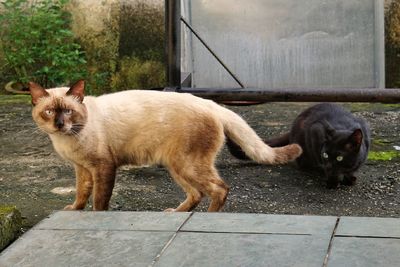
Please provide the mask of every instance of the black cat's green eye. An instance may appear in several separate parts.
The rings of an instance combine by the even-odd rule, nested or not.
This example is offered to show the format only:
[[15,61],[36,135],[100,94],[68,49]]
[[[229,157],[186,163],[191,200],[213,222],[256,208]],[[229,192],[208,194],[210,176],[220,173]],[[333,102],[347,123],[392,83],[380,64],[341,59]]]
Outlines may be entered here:
[[343,161],[343,156],[338,156],[337,155],[336,160],[339,162]]

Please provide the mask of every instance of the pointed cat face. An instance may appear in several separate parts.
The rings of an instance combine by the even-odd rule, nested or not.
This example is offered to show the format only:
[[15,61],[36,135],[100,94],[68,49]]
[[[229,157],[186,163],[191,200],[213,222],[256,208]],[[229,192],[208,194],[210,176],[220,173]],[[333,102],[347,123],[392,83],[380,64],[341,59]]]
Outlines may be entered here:
[[344,173],[348,172],[353,171],[355,166],[359,166],[360,158],[359,152],[363,141],[362,131],[358,129],[352,132],[348,131],[334,131],[329,134],[327,142],[323,146],[321,152],[321,161],[323,165],[323,168],[328,176],[335,175],[339,173]]
[[79,81],[70,88],[58,88],[46,90],[39,85],[32,82],[28,84],[31,93],[33,106],[32,115],[34,120],[40,129],[49,134],[53,134],[76,135],[83,128],[87,119],[87,112],[85,106],[82,102],[84,97],[84,81]]

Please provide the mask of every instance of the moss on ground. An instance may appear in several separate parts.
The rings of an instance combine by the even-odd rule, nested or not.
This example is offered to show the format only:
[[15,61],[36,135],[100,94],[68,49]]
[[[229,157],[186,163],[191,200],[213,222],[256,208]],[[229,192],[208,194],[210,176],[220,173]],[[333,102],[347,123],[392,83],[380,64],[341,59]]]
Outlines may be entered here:
[[3,249],[18,236],[20,230],[22,225],[22,220],[20,212],[19,212],[15,206],[0,206],[0,251]]
[[400,158],[400,151],[370,151],[368,156],[368,160],[377,161],[388,161],[392,160],[396,158]]

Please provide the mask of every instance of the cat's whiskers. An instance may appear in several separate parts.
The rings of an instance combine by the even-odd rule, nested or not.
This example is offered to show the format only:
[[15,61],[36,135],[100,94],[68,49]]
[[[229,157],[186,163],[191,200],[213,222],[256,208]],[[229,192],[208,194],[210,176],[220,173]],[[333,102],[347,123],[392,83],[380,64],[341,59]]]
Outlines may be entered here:
[[47,133],[42,129],[35,125],[35,126],[32,132],[33,134],[42,135],[46,135]]
[[80,131],[83,129],[84,125],[85,124],[74,123],[73,125],[72,123],[71,129],[70,127],[69,134],[70,134],[75,137],[78,138],[80,135]]

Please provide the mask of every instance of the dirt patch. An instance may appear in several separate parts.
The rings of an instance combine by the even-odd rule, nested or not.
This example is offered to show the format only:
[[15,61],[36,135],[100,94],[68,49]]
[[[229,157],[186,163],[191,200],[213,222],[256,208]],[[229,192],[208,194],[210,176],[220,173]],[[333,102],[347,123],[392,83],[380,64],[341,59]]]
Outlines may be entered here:
[[[359,183],[352,187],[341,187],[336,190],[326,189],[324,179],[315,174],[301,172],[291,165],[285,166],[263,166],[235,159],[224,149],[218,159],[217,166],[221,175],[231,187],[224,212],[258,213],[296,214],[400,217],[400,158],[395,156],[389,160],[381,159],[371,160],[359,171]],[[25,219],[24,227],[29,228],[54,210],[59,210],[73,201],[74,174],[71,166],[59,158],[53,150],[49,138],[36,128],[31,118],[29,101],[26,97],[15,100],[0,95],[0,144],[1,148],[0,163],[0,203],[5,204],[16,205]],[[184,194],[171,180],[167,172],[161,167],[147,167],[143,168],[123,167],[118,172],[117,181],[111,202],[111,210],[150,211],[161,211],[170,207],[176,207],[184,198]],[[396,146],[400,146],[400,105],[364,104],[344,104],[346,108],[365,118],[370,123],[374,140],[373,151],[394,151]],[[292,119],[301,111],[312,103],[269,103],[261,105],[246,107],[229,107],[243,116],[262,137],[277,135],[289,130]],[[204,201],[195,211],[205,211],[208,203]]]

